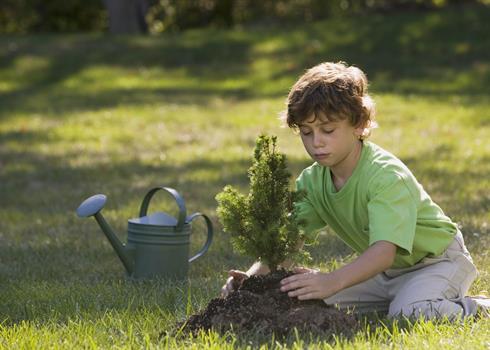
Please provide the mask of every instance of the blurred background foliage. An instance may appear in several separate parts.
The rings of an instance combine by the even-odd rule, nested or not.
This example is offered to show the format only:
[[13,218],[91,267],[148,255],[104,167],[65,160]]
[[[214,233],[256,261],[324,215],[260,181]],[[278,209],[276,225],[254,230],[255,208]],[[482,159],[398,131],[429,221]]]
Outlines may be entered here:
[[211,27],[234,27],[253,24],[292,24],[354,14],[368,14],[395,11],[434,11],[450,6],[490,6],[490,0],[261,0],[117,0],[1,0],[0,5],[0,33],[72,32],[94,32],[109,31],[115,33],[158,33],[166,31],[182,31],[190,28]]

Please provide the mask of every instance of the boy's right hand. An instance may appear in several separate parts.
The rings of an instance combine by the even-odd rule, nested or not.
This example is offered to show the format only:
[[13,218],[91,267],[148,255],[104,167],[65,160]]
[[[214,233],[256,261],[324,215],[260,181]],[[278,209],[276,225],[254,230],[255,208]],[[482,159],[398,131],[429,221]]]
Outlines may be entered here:
[[226,298],[229,294],[239,288],[242,283],[245,279],[249,278],[249,275],[245,272],[238,270],[230,270],[228,273],[228,278],[224,286],[222,287],[221,292],[221,296],[222,298]]

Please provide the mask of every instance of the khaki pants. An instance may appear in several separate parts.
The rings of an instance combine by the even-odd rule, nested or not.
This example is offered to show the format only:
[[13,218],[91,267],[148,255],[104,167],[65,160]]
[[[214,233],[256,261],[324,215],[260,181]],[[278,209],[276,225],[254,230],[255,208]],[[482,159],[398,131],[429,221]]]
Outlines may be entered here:
[[360,312],[387,312],[389,317],[396,317],[400,316],[432,318],[446,316],[452,320],[456,317],[474,314],[476,308],[470,300],[465,295],[477,275],[477,270],[468,251],[465,246],[462,235],[459,231],[453,241],[443,254],[437,257],[425,258],[419,263],[409,268],[387,270],[366,281],[348,288],[324,300],[327,304],[336,305],[341,308],[353,308]]

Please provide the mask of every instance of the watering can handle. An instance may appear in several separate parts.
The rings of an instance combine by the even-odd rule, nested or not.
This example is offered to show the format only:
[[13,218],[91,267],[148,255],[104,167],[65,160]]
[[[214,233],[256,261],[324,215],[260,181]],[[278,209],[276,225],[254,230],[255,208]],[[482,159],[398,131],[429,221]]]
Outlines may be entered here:
[[146,216],[149,203],[154,194],[159,190],[163,190],[171,194],[177,203],[179,210],[178,222],[176,227],[178,231],[182,230],[186,220],[186,209],[185,204],[183,199],[178,192],[174,189],[167,187],[155,187],[148,192],[145,197],[141,205],[140,212],[140,217]]
[[201,213],[197,212],[189,216],[186,220],[186,221],[190,223],[192,221],[197,217],[201,216],[205,219],[207,227],[207,239],[202,249],[195,255],[189,259],[189,263],[190,263],[197,259],[206,253],[210,246],[212,241],[213,235],[213,229],[211,220],[205,215]]

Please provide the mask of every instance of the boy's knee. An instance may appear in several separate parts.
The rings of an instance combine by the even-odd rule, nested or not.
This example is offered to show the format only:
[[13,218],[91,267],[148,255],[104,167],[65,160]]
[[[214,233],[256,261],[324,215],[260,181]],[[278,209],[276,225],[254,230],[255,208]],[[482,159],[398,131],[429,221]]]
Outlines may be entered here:
[[459,304],[446,299],[439,299],[435,300],[424,300],[406,304],[392,303],[390,306],[388,316],[392,318],[396,318],[400,317],[414,319],[422,318],[427,319],[442,318],[446,317],[452,320],[463,316],[464,312],[463,307]]

